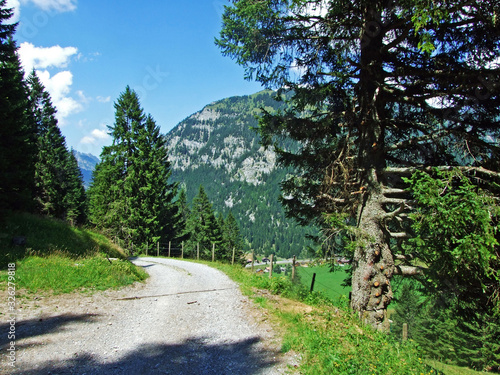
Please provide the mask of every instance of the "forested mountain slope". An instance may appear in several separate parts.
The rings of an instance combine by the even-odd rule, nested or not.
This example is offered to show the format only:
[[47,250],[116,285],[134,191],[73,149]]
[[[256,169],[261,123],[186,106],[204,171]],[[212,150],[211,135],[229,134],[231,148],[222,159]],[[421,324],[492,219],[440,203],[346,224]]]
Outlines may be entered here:
[[169,155],[173,171],[172,180],[178,181],[186,188],[188,201],[192,200],[200,185],[204,186],[207,194],[212,201],[215,211],[221,212],[226,216],[230,209],[238,222],[247,247],[266,254],[273,252],[281,256],[290,257],[298,254],[310,245],[310,241],[305,239],[305,234],[314,232],[298,226],[291,220],[285,218],[284,210],[278,200],[280,192],[280,182],[287,172],[276,167],[276,154],[271,150],[266,150],[259,144],[259,137],[253,129],[258,125],[255,115],[259,113],[261,108],[272,109],[284,104],[273,101],[272,91],[263,91],[253,95],[227,98],[210,104],[187,118],[180,123],[166,135],[168,143]]

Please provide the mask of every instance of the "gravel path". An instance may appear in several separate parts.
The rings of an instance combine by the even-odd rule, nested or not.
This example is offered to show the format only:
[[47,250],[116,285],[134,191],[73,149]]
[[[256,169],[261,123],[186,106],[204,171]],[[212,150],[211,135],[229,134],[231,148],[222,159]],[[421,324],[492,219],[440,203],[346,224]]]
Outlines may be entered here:
[[[266,316],[241,294],[236,284],[221,272],[204,265],[176,260],[151,258],[137,258],[134,263],[145,268],[151,276],[147,283],[117,291],[109,291],[88,296],[80,294],[42,298],[21,303],[18,309],[16,332],[16,346],[17,368],[1,374],[131,374],[283,374],[293,358],[284,358],[279,352],[279,343],[270,326],[263,322]],[[2,334],[0,345],[2,349],[2,371],[5,371],[7,336]],[[0,324],[1,332],[8,332],[7,324]]]

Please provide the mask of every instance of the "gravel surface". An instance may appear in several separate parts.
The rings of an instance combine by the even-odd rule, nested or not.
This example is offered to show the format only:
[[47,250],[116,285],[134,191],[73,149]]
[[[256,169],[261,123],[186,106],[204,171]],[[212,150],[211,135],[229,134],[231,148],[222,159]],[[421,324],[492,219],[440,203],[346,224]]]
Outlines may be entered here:
[[[9,341],[5,333],[0,337],[2,374],[131,374],[287,374],[288,364],[293,366],[295,359],[291,354],[284,356],[279,353],[279,340],[265,319],[265,313],[242,296],[236,284],[221,272],[205,265],[169,259],[137,258],[134,263],[145,268],[151,276],[146,283],[116,291],[109,291],[89,295],[75,294],[60,296],[42,297],[18,303],[16,331],[16,369],[6,369],[6,349]],[[1,332],[8,332],[8,325],[1,322]]]

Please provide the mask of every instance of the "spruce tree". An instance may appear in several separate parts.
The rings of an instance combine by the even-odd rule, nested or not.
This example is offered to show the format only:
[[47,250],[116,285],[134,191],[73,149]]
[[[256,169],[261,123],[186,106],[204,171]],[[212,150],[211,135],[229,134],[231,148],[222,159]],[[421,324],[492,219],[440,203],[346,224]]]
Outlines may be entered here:
[[168,182],[171,170],[164,139],[152,117],[144,114],[136,93],[127,86],[115,104],[115,124],[109,128],[113,141],[112,145],[104,148],[101,154],[101,161],[96,167],[89,193],[89,215],[92,222],[111,236],[121,240],[128,248],[142,249],[151,244],[161,240],[165,241],[174,240],[180,235],[180,215],[175,200],[177,193],[177,184]]
[[0,209],[32,210],[34,183],[34,169],[36,150],[34,123],[29,110],[27,89],[22,68],[17,53],[17,46],[13,39],[17,24],[10,24],[9,20],[13,14],[13,10],[6,7],[6,0],[0,0],[0,170],[2,174],[0,181]]
[[[67,196],[75,192],[69,192],[69,182],[83,186],[81,174],[71,164],[71,155],[66,146],[66,141],[59,128],[55,108],[52,104],[50,96],[42,84],[34,71],[28,76],[29,96],[29,101],[37,129],[37,137],[38,153],[35,166],[35,198],[38,210],[43,214],[62,219],[66,219],[68,212],[68,202],[74,198]],[[71,222],[75,219],[73,212]]]
[[83,177],[73,150],[70,150],[66,163],[66,192],[64,200],[64,204],[66,212],[66,220],[73,225],[86,223],[87,218],[87,199],[83,181]]
[[191,213],[189,206],[187,202],[187,194],[185,188],[181,188],[177,199],[176,204],[179,214],[179,226],[177,242],[182,242],[188,240],[190,236],[190,233],[187,227],[187,223]]
[[187,223],[187,229],[190,233],[190,237],[187,243],[188,249],[192,255],[196,254],[198,244],[199,245],[200,251],[200,257],[207,259],[211,259],[212,246],[215,242],[217,247],[221,241],[221,230],[219,226],[211,203],[207,195],[206,195],[204,187],[200,185],[198,193],[193,199],[191,207],[191,213]]
[[[281,164],[291,169],[283,184],[282,202],[290,215],[303,223],[316,222],[333,233],[350,233],[353,262],[351,307],[369,324],[381,330],[388,330],[387,307],[392,299],[391,279],[396,273],[409,276],[426,273],[421,260],[402,246],[412,234],[408,227],[410,211],[415,208],[403,179],[416,171],[458,167],[491,195],[499,195],[500,150],[498,146],[500,123],[500,68],[498,61],[500,50],[499,1],[421,1],[267,0],[261,1],[237,0],[225,9],[222,32],[217,42],[223,52],[244,66],[247,78],[257,80],[269,88],[274,88],[290,96],[288,108],[261,116],[260,132],[266,145],[275,147]],[[445,265],[450,253],[437,251],[433,260],[435,265]],[[471,258],[461,257],[465,264]],[[290,139],[298,146],[290,147]]]
[[413,339],[418,335],[419,325],[419,321],[421,310],[421,301],[422,295],[418,291],[418,284],[412,280],[403,280],[401,288],[396,298],[397,304],[394,312],[391,316],[392,323],[391,324],[391,331],[398,339],[402,339],[403,324],[408,324],[408,338]]
[[222,230],[222,234],[221,255],[220,259],[226,261],[230,262],[232,260],[233,248],[235,252],[235,263],[241,263],[243,259],[243,241],[240,234],[240,230],[238,224],[231,211],[230,211],[221,226]]

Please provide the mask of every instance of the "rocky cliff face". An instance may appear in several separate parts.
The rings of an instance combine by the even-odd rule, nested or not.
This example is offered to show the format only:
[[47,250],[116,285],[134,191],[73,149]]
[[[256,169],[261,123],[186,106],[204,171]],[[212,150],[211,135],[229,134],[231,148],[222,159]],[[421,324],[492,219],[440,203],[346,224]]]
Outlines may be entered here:
[[100,161],[99,158],[91,154],[78,152],[79,151],[74,150],[76,159],[77,159],[78,165],[82,173],[85,188],[89,188],[92,177],[92,173],[96,165]]
[[264,182],[266,176],[276,169],[276,154],[271,150],[265,150],[259,143],[256,133],[249,128],[257,126],[257,122],[253,116],[264,102],[270,100],[270,92],[265,91],[254,95],[236,98],[230,98],[208,105],[202,110],[192,115],[183,121],[167,135],[171,161],[174,171],[194,171],[203,166],[220,170],[221,173],[226,174],[230,181],[241,181],[254,185],[258,185]]
[[257,127],[258,122],[255,116],[261,112],[260,108],[277,109],[283,103],[274,101],[271,91],[263,91],[250,96],[234,97],[221,100],[210,104],[181,122],[166,135],[169,152],[169,156],[173,171],[172,179],[179,182],[185,187],[190,201],[198,190],[199,186],[203,185],[216,210],[226,215],[230,209],[237,219],[248,247],[268,254],[272,252],[285,256],[298,255],[306,245],[305,230],[287,219],[279,202],[279,184],[283,179],[286,172],[277,168],[275,151],[264,149],[260,144],[258,135],[253,128]]

